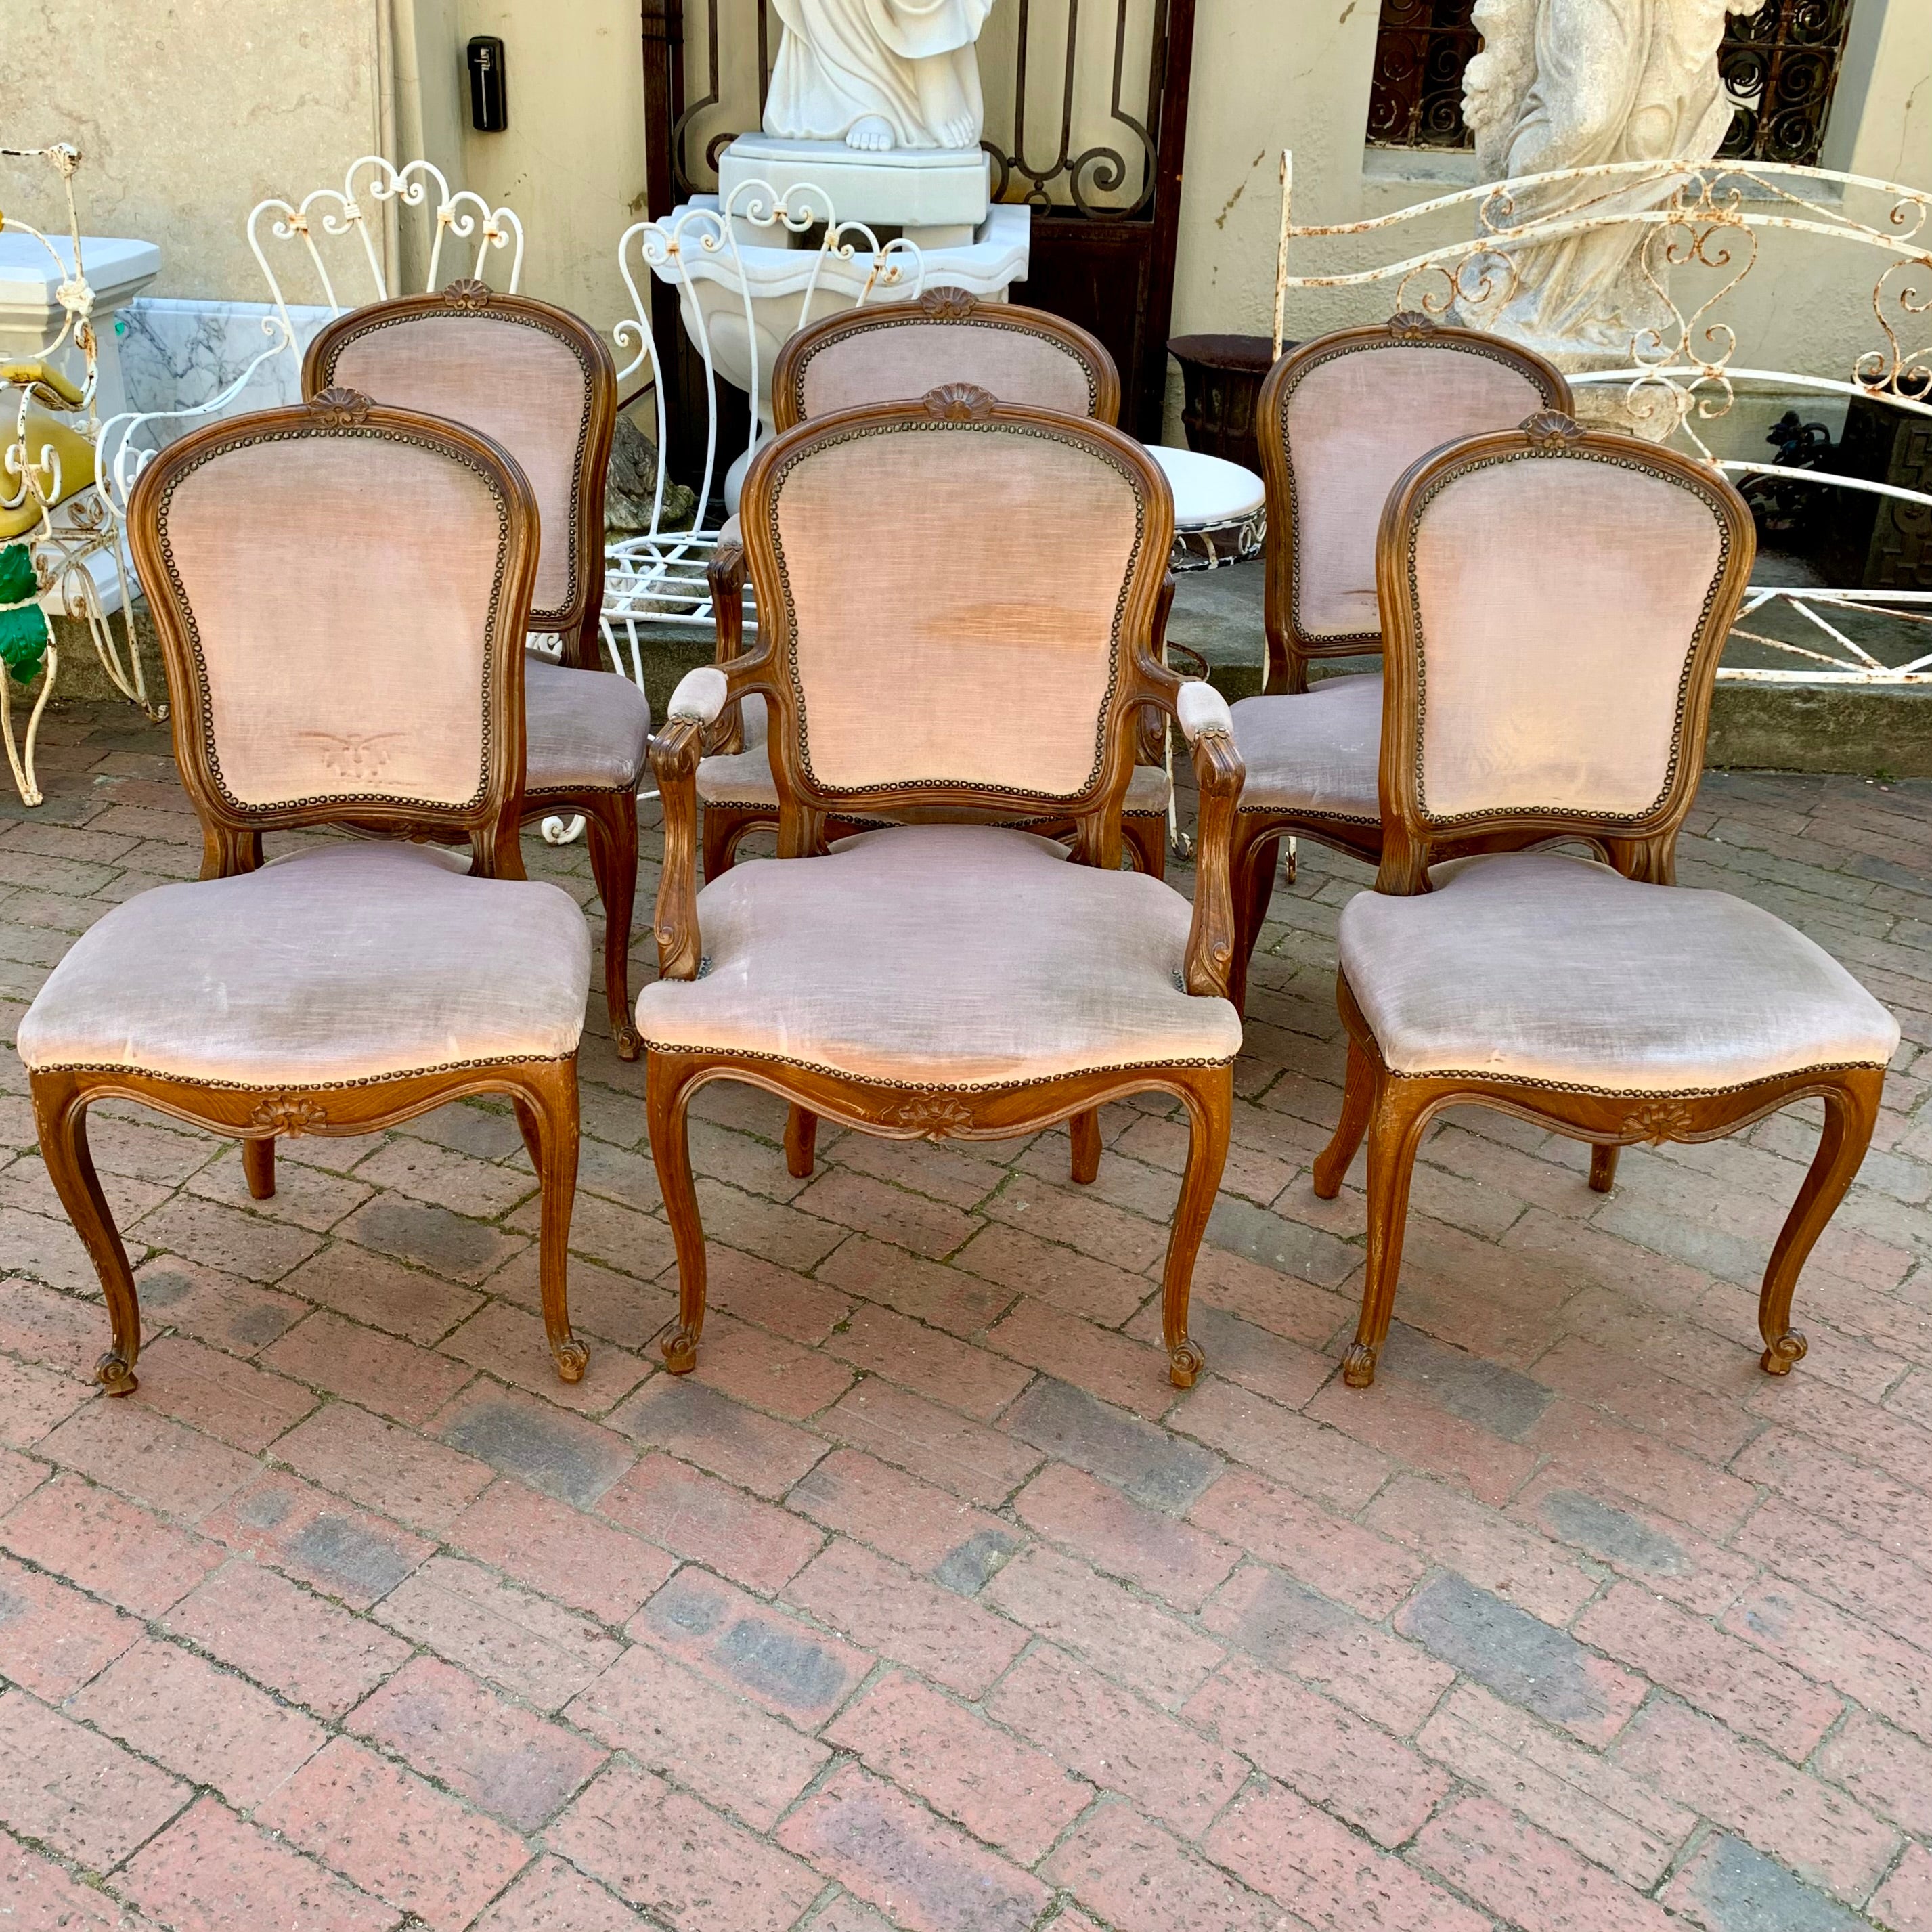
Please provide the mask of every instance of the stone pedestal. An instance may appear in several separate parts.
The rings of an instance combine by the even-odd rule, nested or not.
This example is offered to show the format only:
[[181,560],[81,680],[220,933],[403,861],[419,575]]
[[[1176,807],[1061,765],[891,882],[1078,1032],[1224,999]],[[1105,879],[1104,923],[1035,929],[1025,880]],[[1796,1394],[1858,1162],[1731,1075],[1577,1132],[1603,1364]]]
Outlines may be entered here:
[[755,191],[747,184],[763,183],[795,210],[807,206],[838,221],[862,221],[884,240],[898,234],[928,250],[969,244],[987,216],[990,204],[990,162],[980,148],[856,151],[839,142],[796,140],[758,134],[739,136],[721,156],[718,164],[719,202],[732,213],[742,244],[773,246],[774,230],[744,220],[743,208]]
[[[62,333],[68,319],[56,292],[74,272],[72,242],[64,236],[50,236],[46,244],[34,235],[0,230],[0,362],[42,359]],[[160,267],[160,250],[152,242],[128,238],[82,236],[80,262],[94,299],[90,319],[96,340],[95,416],[102,422],[128,408],[120,349],[125,324],[119,312],[153,281]],[[122,601],[119,573],[112,554],[97,550],[85,561],[104,612],[118,611]],[[70,336],[52,359],[76,382],[85,380],[85,356]],[[58,587],[41,599],[51,613],[64,608]],[[52,513],[56,526],[68,523],[72,510],[64,504]]]
[[[56,291],[73,274],[73,244],[66,237],[49,237],[46,244],[34,235],[0,230],[0,360],[38,359],[61,334],[68,319]],[[103,420],[127,407],[120,359],[117,312],[153,281],[160,266],[160,250],[152,242],[131,239],[83,236],[81,242],[82,266],[94,300],[91,318],[97,339],[96,412]],[[84,364],[80,350],[70,340],[56,359],[74,380],[82,380]]]

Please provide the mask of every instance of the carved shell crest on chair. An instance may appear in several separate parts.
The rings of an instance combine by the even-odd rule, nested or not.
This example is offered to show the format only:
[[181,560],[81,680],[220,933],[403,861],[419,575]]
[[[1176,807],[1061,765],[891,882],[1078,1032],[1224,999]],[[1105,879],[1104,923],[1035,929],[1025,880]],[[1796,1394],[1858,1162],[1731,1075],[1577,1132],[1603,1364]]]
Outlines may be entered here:
[[1582,425],[1574,418],[1562,412],[1551,410],[1537,412],[1526,418],[1520,427],[1532,445],[1541,448],[1559,448],[1577,442],[1585,433]]
[[926,392],[921,400],[928,413],[946,421],[978,420],[988,416],[998,400],[989,391],[968,382],[942,385]]
[[977,298],[970,291],[953,286],[939,286],[926,290],[919,298],[919,306],[926,314],[939,321],[958,321],[972,315],[978,305]]
[[1405,310],[1397,311],[1389,318],[1388,327],[1390,336],[1396,340],[1409,341],[1435,334],[1438,326],[1434,318],[1419,310]]
[[370,397],[346,387],[330,386],[310,399],[308,406],[326,426],[342,428],[364,422],[374,404]]
[[476,278],[462,278],[452,281],[441,292],[442,299],[452,306],[462,310],[475,311],[487,306],[494,292],[488,284]]

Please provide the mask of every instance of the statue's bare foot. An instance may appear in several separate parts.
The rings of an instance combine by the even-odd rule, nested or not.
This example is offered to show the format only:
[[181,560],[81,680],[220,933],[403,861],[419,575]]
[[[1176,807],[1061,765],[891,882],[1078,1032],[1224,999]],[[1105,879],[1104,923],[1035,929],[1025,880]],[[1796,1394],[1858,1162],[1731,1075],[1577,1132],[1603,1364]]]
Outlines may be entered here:
[[953,56],[950,53],[920,58],[913,65],[922,120],[944,148],[958,148],[976,145],[979,133],[977,121],[956,68]]
[[885,152],[895,147],[895,139],[892,127],[883,117],[868,115],[856,120],[848,130],[844,137],[846,145],[852,149],[869,152]]

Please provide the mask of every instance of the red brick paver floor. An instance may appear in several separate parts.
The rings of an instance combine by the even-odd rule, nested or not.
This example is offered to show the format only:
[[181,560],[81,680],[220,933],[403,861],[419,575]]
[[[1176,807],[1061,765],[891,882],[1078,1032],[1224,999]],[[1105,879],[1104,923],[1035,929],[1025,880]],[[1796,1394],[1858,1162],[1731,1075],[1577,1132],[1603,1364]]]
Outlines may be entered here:
[[[592,997],[572,1301],[593,1362],[575,1389],[551,1376],[536,1310],[534,1181],[507,1113],[464,1104],[380,1138],[285,1142],[277,1198],[251,1205],[232,1148],[131,1109],[106,1108],[94,1142],[140,1270],[148,1336],[136,1396],[100,1398],[87,1373],[107,1334],[94,1280],[45,1181],[18,1060],[0,1048],[0,1916],[8,1928],[604,1932],[1023,1932],[1705,1928],[1710,1932],[1932,1928],[1932,786],[1711,775],[1682,854],[1686,882],[1724,884],[1791,918],[1857,969],[1906,1028],[1874,1153],[1801,1288],[1810,1356],[1782,1383],[1757,1370],[1754,1287],[1816,1132],[1796,1116],[1708,1147],[1627,1152],[1613,1196],[1590,1194],[1579,1148],[1496,1115],[1459,1112],[1436,1128],[1418,1168],[1397,1327],[1376,1389],[1351,1393],[1335,1372],[1360,1282],[1362,1198],[1316,1200],[1307,1171],[1335,1116],[1342,1052],[1332,994],[1335,912],[1367,875],[1316,850],[1276,899],[1253,991],[1232,1160],[1196,1279],[1195,1327],[1210,1372],[1185,1396],[1164,1382],[1156,1283],[1184,1131],[1158,1102],[1109,1108],[1100,1180],[1072,1187],[1064,1132],[995,1148],[824,1136],[815,1178],[786,1176],[776,1106],[747,1090],[710,1089],[694,1136],[712,1246],[713,1309],[696,1376],[668,1378],[649,1347],[674,1293],[634,1068],[616,1061]],[[0,816],[0,1030],[11,1025],[70,940],[113,902],[196,869],[200,844],[159,733],[105,708],[51,722],[45,809]],[[530,857],[595,908],[580,845]],[[636,956],[647,972],[648,858]]]

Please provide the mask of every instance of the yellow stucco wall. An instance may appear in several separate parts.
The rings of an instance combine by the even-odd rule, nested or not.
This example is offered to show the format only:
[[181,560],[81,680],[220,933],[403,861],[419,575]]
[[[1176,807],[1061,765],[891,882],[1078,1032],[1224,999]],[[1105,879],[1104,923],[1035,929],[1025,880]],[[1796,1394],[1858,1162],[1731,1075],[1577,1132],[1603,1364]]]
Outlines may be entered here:
[[[523,283],[526,291],[570,308],[606,330],[627,310],[616,262],[616,242],[627,225],[642,217],[645,164],[639,12],[635,0],[398,0],[399,76],[419,76],[418,106],[404,105],[400,116],[406,135],[419,127],[421,147],[464,185],[518,212],[529,238]],[[471,129],[464,51],[470,37],[482,33],[503,39],[510,124],[501,134],[481,134]]]
[[[262,280],[242,232],[248,210],[270,194],[304,191],[382,143],[382,82],[388,66],[375,0],[6,0],[0,32],[0,145],[31,147],[63,139],[76,142],[85,156],[76,184],[84,230],[154,240],[163,250],[155,295],[263,300]],[[0,205],[38,222],[56,210],[34,208],[27,178],[0,164]]]
[[[354,156],[380,148],[436,160],[453,181],[516,208],[530,236],[523,286],[608,326],[625,310],[614,244],[641,209],[645,162],[637,0],[9,0],[6,58],[0,62],[0,138],[11,144],[75,137],[88,154],[80,187],[88,228],[155,238],[164,250],[159,293],[259,299],[260,280],[241,234],[247,208],[268,193],[295,194],[335,178]],[[1364,140],[1378,0],[1200,0],[1174,308],[1175,331],[1265,332],[1270,321],[1280,148],[1294,150],[1298,217],[1346,221],[1439,193],[1469,167],[1465,158],[1378,155],[1365,172]],[[1932,4],[1927,0],[1858,0],[1826,158],[1832,166],[1932,183]],[[1780,340],[1853,340],[1869,320],[1869,276],[1831,268],[1784,244],[1757,270],[1743,313],[1771,361]],[[462,49],[473,33],[496,33],[506,42],[511,126],[499,136],[470,130]],[[1304,302],[1289,315],[1291,334],[1387,310],[1382,296]],[[1098,40],[1082,70],[1078,132],[1104,109],[1108,50]],[[999,0],[982,41],[996,70],[1010,45],[1013,0]],[[421,280],[419,251],[403,227],[403,286]],[[1040,139],[1056,131],[1058,101],[1031,103]],[[1012,85],[995,70],[986,89],[998,112]],[[1045,32],[1054,0],[1039,0],[1036,31]]]

